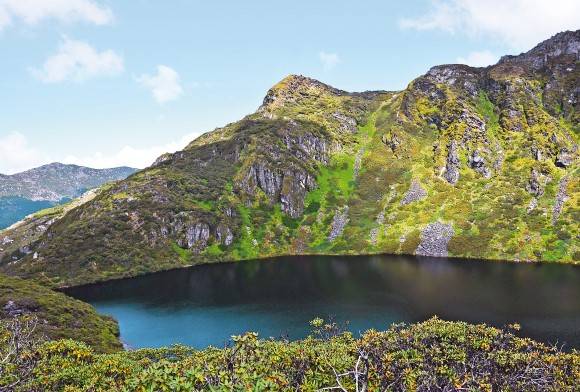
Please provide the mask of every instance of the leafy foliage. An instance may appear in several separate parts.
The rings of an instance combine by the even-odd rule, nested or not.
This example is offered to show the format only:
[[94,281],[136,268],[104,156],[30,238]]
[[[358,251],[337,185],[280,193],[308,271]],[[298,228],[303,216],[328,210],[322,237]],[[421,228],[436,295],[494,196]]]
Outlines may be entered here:
[[580,374],[580,355],[576,352],[566,353],[514,335],[515,326],[503,330],[458,322],[447,322],[434,318],[416,325],[395,325],[383,332],[369,330],[356,340],[350,333],[339,333],[334,325],[319,319],[313,321],[315,335],[299,341],[260,340],[255,332],[233,337],[230,345],[221,349],[211,347],[200,351],[181,346],[159,349],[149,349],[111,354],[97,354],[85,344],[67,340],[48,342],[37,348],[34,354],[35,361],[32,376],[16,390],[56,390],[77,391],[94,390],[125,391],[186,391],[197,390],[312,391],[331,388],[347,391],[377,390],[394,391],[464,390],[493,391],[576,391]]

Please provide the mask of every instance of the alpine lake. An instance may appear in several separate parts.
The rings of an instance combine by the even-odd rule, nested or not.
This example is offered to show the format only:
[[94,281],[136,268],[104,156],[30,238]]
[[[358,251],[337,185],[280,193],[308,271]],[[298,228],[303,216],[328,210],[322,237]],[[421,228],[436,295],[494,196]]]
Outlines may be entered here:
[[422,321],[434,316],[447,320],[459,320],[501,327],[513,323],[521,324],[520,335],[569,349],[580,348],[580,267],[570,265],[511,263],[472,260],[383,255],[367,256],[292,256],[270,259],[203,265],[68,289],[67,294],[92,304],[99,312],[113,316],[119,322],[122,340],[128,348],[159,347],[178,343],[200,348],[210,346],[223,347],[231,337],[249,331],[257,332],[261,338],[301,339],[310,333],[309,321],[317,317],[336,322],[356,335],[370,328],[384,330],[394,323]]

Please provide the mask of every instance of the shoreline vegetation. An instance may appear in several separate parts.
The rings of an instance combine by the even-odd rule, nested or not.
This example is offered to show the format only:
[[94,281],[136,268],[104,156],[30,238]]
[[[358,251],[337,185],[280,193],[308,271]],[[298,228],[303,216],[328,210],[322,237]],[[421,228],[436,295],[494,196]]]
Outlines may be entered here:
[[421,323],[394,325],[384,332],[368,330],[357,339],[334,323],[316,319],[311,322],[312,332],[306,339],[295,341],[280,339],[259,339],[257,334],[250,332],[233,338],[224,348],[209,347],[200,351],[183,346],[99,354],[86,344],[70,340],[47,341],[20,338],[20,349],[14,349],[14,335],[28,336],[31,324],[27,321],[3,323],[0,332],[0,354],[7,359],[0,363],[0,390],[29,391],[238,391],[318,391],[327,390],[350,391],[428,391],[435,390],[458,391],[577,391],[580,378],[580,354],[575,350],[569,353],[513,334],[520,328],[517,324],[500,329],[461,322],[447,322],[435,317]]

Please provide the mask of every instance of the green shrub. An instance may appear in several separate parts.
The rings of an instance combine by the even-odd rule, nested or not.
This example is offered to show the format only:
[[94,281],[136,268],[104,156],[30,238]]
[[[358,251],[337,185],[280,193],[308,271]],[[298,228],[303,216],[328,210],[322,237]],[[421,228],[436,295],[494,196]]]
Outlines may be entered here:
[[412,325],[395,325],[383,332],[369,330],[356,340],[350,333],[341,332],[336,324],[319,319],[313,320],[313,335],[301,341],[260,340],[255,332],[233,337],[230,345],[223,349],[209,348],[200,351],[181,346],[158,349],[148,349],[110,354],[97,354],[84,344],[67,340],[47,343],[36,349],[33,376],[18,386],[15,390],[118,391],[189,391],[195,390],[244,391],[311,391],[342,386],[348,391],[355,391],[357,374],[360,388],[364,384],[368,390],[407,391],[455,390],[480,391],[576,391],[580,384],[580,354],[575,351],[568,353],[513,335],[520,328],[516,324],[504,330],[459,322],[448,322],[433,318],[427,321]]

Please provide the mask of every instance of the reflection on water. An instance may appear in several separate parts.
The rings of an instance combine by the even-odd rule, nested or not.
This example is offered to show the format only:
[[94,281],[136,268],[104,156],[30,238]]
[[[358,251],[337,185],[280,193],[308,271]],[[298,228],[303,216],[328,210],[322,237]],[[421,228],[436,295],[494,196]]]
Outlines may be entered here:
[[112,315],[119,321],[123,340],[131,347],[153,347],[175,343],[186,344],[201,348],[210,345],[223,345],[231,335],[250,330],[259,332],[262,337],[287,335],[292,339],[304,337],[308,332],[308,321],[318,316],[323,317],[333,316],[338,321],[350,321],[349,328],[355,333],[369,328],[384,329],[394,322],[415,322],[437,315],[444,319],[487,323],[499,326],[514,322],[522,324],[522,334],[547,342],[566,342],[568,347],[580,347],[580,268],[566,265],[538,265],[421,258],[382,255],[349,257],[327,256],[295,256],[266,260],[200,266],[72,289],[67,293],[93,304],[100,312]]

